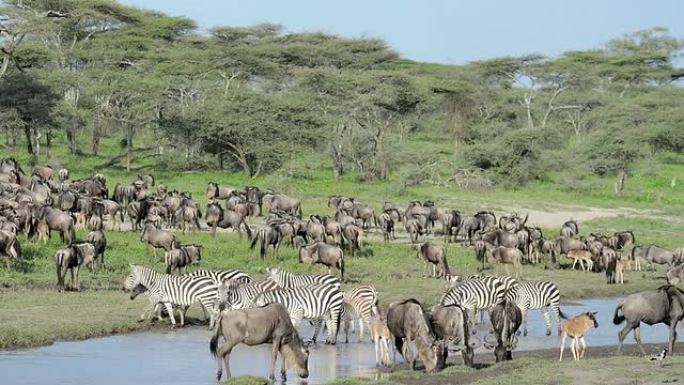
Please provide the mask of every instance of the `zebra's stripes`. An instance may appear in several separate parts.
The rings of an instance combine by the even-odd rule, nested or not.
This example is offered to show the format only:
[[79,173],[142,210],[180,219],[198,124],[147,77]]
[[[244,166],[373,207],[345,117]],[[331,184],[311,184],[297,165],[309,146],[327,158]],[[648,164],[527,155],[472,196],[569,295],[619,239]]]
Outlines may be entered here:
[[308,275],[296,275],[287,271],[274,268],[269,271],[270,275],[270,279],[274,281],[279,286],[284,289],[288,289],[298,287],[305,287],[313,285],[330,285],[340,289],[341,285],[339,278],[328,274]]
[[555,314],[557,319],[559,334],[560,336],[561,322],[560,317],[566,318],[560,310],[560,292],[556,285],[549,281],[526,281],[521,282],[506,293],[505,298],[514,302],[522,310],[523,324],[523,332],[526,337],[527,333],[527,313],[528,309],[540,309],[544,316],[547,328],[546,334],[551,336],[551,318],[548,311],[549,306]]
[[321,325],[320,321],[325,319],[328,333],[326,344],[336,344],[339,326],[344,307],[344,300],[342,292],[336,287],[331,285],[313,285],[305,287],[299,287],[287,289],[279,289],[263,293],[254,300],[254,306],[264,306],[271,303],[280,303],[287,309],[290,315],[293,325],[297,325],[300,320],[305,319],[314,321],[314,329],[313,340],[315,343]]
[[222,282],[226,280],[234,280],[247,283],[251,281],[251,277],[239,270],[216,270],[202,269],[198,269],[194,271],[186,274],[183,276],[190,277],[208,277],[212,279],[217,284]]
[[481,310],[490,309],[498,303],[504,298],[505,292],[504,282],[497,277],[487,277],[469,278],[465,279],[460,285],[455,286],[444,293],[439,303],[444,306],[454,305],[458,305],[469,311],[471,323],[474,328],[475,310]]
[[[149,295],[154,298],[164,305],[171,319],[173,326],[177,325],[173,313],[173,305],[184,306],[188,306],[199,302],[203,309],[209,313],[210,317],[210,327],[213,327],[215,317],[217,313],[214,306],[215,300],[218,294],[217,286],[213,278],[205,277],[175,276],[164,274],[143,266],[131,265],[131,270],[129,275],[124,282],[124,288],[130,291],[140,284],[149,290]],[[181,319],[181,327],[185,320]]]
[[377,291],[373,285],[361,285],[350,290],[344,293],[344,297],[345,303],[349,305],[354,311],[356,317],[345,317],[345,336],[347,335],[348,329],[348,322],[358,319],[359,323],[359,341],[363,340],[364,330],[364,322],[368,325],[370,333],[370,325],[373,315],[380,316],[377,308],[378,300],[378,295]]
[[232,279],[223,281],[218,288],[219,293],[217,298],[219,307],[223,305],[234,310],[247,308],[252,306],[255,298],[262,293],[278,289],[279,287],[272,279],[265,279],[267,280],[246,283],[242,281]]

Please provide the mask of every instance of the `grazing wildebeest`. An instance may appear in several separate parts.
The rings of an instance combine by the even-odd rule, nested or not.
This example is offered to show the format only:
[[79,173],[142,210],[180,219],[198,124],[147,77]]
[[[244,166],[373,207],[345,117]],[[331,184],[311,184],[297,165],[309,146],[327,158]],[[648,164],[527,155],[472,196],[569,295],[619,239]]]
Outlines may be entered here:
[[571,238],[579,234],[579,229],[576,221],[571,219],[571,220],[565,222],[561,228],[560,233],[561,237],[569,237]]
[[261,242],[260,247],[260,255],[262,259],[266,259],[267,250],[268,246],[272,245],[274,249],[274,257],[277,258],[280,245],[283,239],[283,236],[277,226],[267,224],[263,226],[258,229],[255,236],[252,240],[250,245],[250,249],[254,248],[257,242]]
[[463,220],[460,231],[463,241],[472,244],[472,241],[477,233],[480,233],[496,227],[496,216],[491,211],[480,211],[472,217],[468,217]]
[[151,223],[146,223],[143,229],[141,237],[141,241],[147,245],[153,248],[153,253],[156,259],[156,248],[162,248],[167,252],[173,249],[177,248],[178,243],[174,234],[157,228]]
[[445,362],[449,353],[448,341],[455,345],[455,351],[460,351],[465,366],[472,367],[473,363],[475,344],[471,345],[470,340],[472,337],[470,331],[470,326],[468,318],[468,312],[457,305],[451,305],[447,306],[439,305],[434,305],[430,311],[430,320],[431,326],[437,338],[445,343],[444,358]]
[[141,181],[145,189],[149,189],[151,187],[155,186],[155,179],[153,175],[138,175],[136,181]]
[[[444,276],[450,276],[451,274],[448,265],[446,251],[446,247],[435,245],[429,242],[426,242],[418,245],[414,245],[414,248],[417,252],[417,257],[425,262],[426,276],[431,276],[436,278]],[[430,264],[432,264],[432,274],[430,274]],[[439,273],[438,275],[437,268],[439,266]]]
[[68,269],[71,274],[71,285],[76,290],[80,290],[78,279],[79,271],[82,265],[90,266],[91,270],[94,270],[95,247],[89,243],[73,243],[69,246],[58,250],[55,254],[55,262],[58,281],[57,283],[59,292],[63,291],[65,287],[65,276]]
[[583,338],[590,329],[599,327],[598,321],[595,318],[596,312],[586,312],[564,322],[562,326],[562,334],[560,350],[559,362],[562,361],[565,340],[568,337],[574,338],[571,344],[571,349],[574,359],[577,360],[582,359],[586,351],[586,344]]
[[35,210],[33,216],[37,221],[45,223],[48,229],[48,237],[51,230],[59,231],[62,240],[69,244],[73,242],[75,238],[74,222],[72,217],[68,214],[62,211],[46,205],[38,206]]
[[268,194],[264,194],[262,199],[264,203],[268,205],[270,211],[281,210],[295,216],[301,218],[302,213],[300,201],[282,194],[266,193]]
[[202,246],[193,244],[189,245],[182,245],[179,247],[165,252],[165,259],[167,267],[166,270],[166,274],[174,274],[176,270],[180,271],[182,268],[184,273],[187,273],[187,269],[189,265],[198,264],[201,260],[201,250]]
[[307,238],[315,242],[325,242],[326,238],[326,233],[325,228],[320,217],[316,215],[312,215],[306,225],[305,229]]
[[[617,326],[626,320],[626,325],[618,334],[619,341],[618,350],[618,354],[621,350],[624,339],[630,331],[634,329],[634,337],[643,355],[647,354],[641,343],[640,332],[640,323],[642,322],[648,325],[663,323],[670,327],[669,350],[671,354],[674,352],[674,347],[677,337],[676,329],[678,324],[684,317],[684,291],[672,285],[667,285],[654,290],[640,292],[627,296],[623,302],[616,308],[613,321]],[[622,315],[618,315],[621,310]]]
[[209,203],[205,215],[205,219],[207,224],[211,229],[211,235],[213,239],[216,234],[216,230],[218,225],[223,219],[224,212],[222,207],[217,203]]
[[609,238],[608,242],[609,246],[617,250],[622,250],[625,246],[630,244],[635,246],[635,237],[633,231],[623,231],[621,232],[616,232],[613,236]]
[[355,256],[355,252],[361,249],[362,245],[362,239],[364,232],[362,228],[353,224],[346,224],[342,229],[342,233],[343,239],[349,244],[349,248],[351,256]]
[[488,348],[494,347],[494,353],[497,362],[512,360],[512,351],[517,347],[517,339],[516,334],[522,322],[522,313],[520,309],[514,302],[507,300],[503,300],[496,305],[490,312],[490,319],[496,339],[496,345],[485,336],[485,343]]
[[386,212],[384,212],[378,216],[378,223],[381,228],[383,232],[383,238],[385,242],[389,242],[391,240],[396,239],[394,228],[395,227],[395,223],[390,214]]
[[52,179],[52,178],[54,171],[52,167],[48,165],[44,165],[46,166],[35,166],[32,172],[31,176],[38,176],[41,180],[46,181]]
[[617,264],[618,254],[613,248],[609,247],[603,247],[601,253],[601,264],[605,267],[606,271],[606,280],[608,284],[612,284],[616,283],[616,268]]
[[[293,368],[300,378],[308,378],[308,364],[309,352],[307,346],[301,340],[289,317],[287,310],[281,304],[273,303],[263,307],[237,310],[225,310],[221,312],[216,330],[210,342],[210,351],[216,357],[217,381],[221,380],[224,365],[227,379],[231,376],[229,364],[230,354],[233,348],[241,343],[251,346],[268,343],[272,343],[272,357],[269,378],[275,380],[275,367],[278,354],[282,356],[281,378],[286,381],[286,371],[288,367]],[[218,341],[221,336],[225,340],[224,344],[219,349]]]
[[19,255],[19,249],[16,234],[9,231],[4,230],[0,230],[0,257],[7,257],[6,265],[9,265],[10,260],[14,260],[18,259]]
[[632,259],[642,258],[647,261],[648,265],[652,270],[656,271],[654,264],[659,264],[668,265],[668,267],[672,267],[675,262],[675,257],[673,251],[652,245],[650,246],[635,246],[632,250]]
[[412,352],[410,346],[410,342],[415,341],[417,355],[423,362],[427,372],[431,372],[443,369],[445,363],[444,350],[444,342],[437,340],[431,328],[427,317],[418,301],[414,299],[410,299],[393,303],[389,305],[387,313],[387,326],[393,336],[395,345],[395,351],[398,351],[410,366],[412,370],[416,370],[416,357]]
[[104,253],[106,248],[107,242],[106,238],[102,230],[96,230],[90,232],[87,236],[86,241],[94,246],[95,250],[95,261],[99,256],[100,264],[104,267]]
[[226,186],[220,186],[214,182],[209,182],[207,186],[207,198],[209,201],[216,200],[225,200],[231,197],[236,189],[232,187]]
[[455,241],[463,222],[458,210],[452,210],[450,213],[446,214],[444,222],[445,230],[445,238],[447,242],[452,242],[452,238],[455,243]]
[[339,247],[321,242],[317,242],[311,245],[301,247],[299,251],[299,256],[300,262],[310,264],[321,264],[327,267],[328,274],[331,274],[331,267],[335,267],[340,274],[341,280],[344,281],[344,257],[343,250]]
[[680,282],[684,282],[684,263],[683,263],[669,269],[666,274],[668,284],[677,286]]
[[515,278],[521,277],[522,273],[522,261],[523,253],[519,249],[508,247],[500,246],[495,248],[489,253],[488,257],[488,262],[493,265],[494,263],[503,264],[505,267],[507,275],[510,275],[508,267],[509,264],[513,266],[515,273]]
[[518,247],[519,240],[516,234],[507,232],[507,231],[500,229],[483,234],[482,236],[482,240],[495,246],[502,246],[512,248]]

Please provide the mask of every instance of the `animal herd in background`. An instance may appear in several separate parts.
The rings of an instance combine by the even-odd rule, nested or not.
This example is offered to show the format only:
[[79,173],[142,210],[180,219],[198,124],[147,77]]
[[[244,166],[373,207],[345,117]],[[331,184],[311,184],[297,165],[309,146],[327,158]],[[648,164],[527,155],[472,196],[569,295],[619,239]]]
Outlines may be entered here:
[[[358,321],[360,341],[367,327],[376,349],[376,364],[390,366],[389,350],[392,345],[414,369],[418,358],[429,372],[443,368],[449,352],[460,352],[465,365],[473,365],[473,349],[481,345],[493,350],[497,361],[510,359],[518,341],[519,328],[526,337],[528,310],[541,310],[546,320],[546,334],[551,335],[553,313],[556,317],[559,335],[573,339],[571,349],[575,360],[584,356],[586,331],[598,325],[592,312],[561,323],[560,292],[552,281],[523,280],[523,264],[560,265],[562,255],[585,271],[605,272],[607,283],[624,283],[624,270],[640,270],[643,260],[651,269],[656,264],[668,264],[667,281],[676,286],[684,277],[684,249],[669,250],[653,245],[638,245],[631,231],[581,236],[576,220],[564,222],[557,238],[545,238],[542,229],[528,224],[528,217],[511,214],[498,217],[491,211],[480,211],[471,216],[462,216],[459,211],[441,208],[430,201],[412,201],[405,209],[385,201],[379,214],[366,204],[355,199],[338,196],[328,197],[327,206],[336,210],[333,216],[313,214],[303,219],[301,201],[283,194],[249,185],[242,190],[209,182],[207,189],[208,204],[204,218],[213,237],[219,228],[246,233],[252,249],[259,245],[259,256],[265,260],[271,247],[276,257],[283,242],[299,249],[299,262],[322,265],[329,274],[299,275],[273,268],[266,279],[256,281],[240,270],[213,271],[198,268],[188,273],[188,267],[201,262],[202,245],[179,243],[174,231],[202,230],[200,206],[188,192],[170,191],[161,184],[152,192],[156,180],[150,175],[139,176],[129,185],[116,184],[110,196],[105,175],[72,181],[66,168],[55,173],[49,166],[37,166],[28,177],[14,159],[1,159],[0,164],[0,255],[9,263],[22,257],[18,234],[24,232],[26,239],[48,240],[54,230],[67,245],[54,253],[59,291],[66,289],[65,272],[71,271],[71,287],[77,291],[79,269],[84,265],[92,271],[105,265],[104,255],[107,243],[104,228],[122,230],[127,216],[131,231],[140,231],[140,241],[154,250],[163,248],[166,274],[144,266],[132,266],[123,284],[132,299],[145,292],[151,303],[140,318],[168,316],[174,326],[178,313],[182,327],[188,307],[199,303],[216,331],[209,346],[217,358],[217,378],[229,373],[229,351],[238,343],[253,345],[272,341],[274,351],[283,355],[283,367],[294,368],[299,376],[307,377],[309,350],[295,328],[305,318],[314,324],[313,344],[325,325],[328,344],[335,344],[341,329],[347,342],[350,327]],[[396,241],[399,227],[403,227],[416,254],[425,265],[425,275],[446,279],[448,286],[436,305],[428,310],[414,298],[392,303],[383,309],[374,285],[362,285],[342,291],[346,275],[345,251],[352,257],[363,250],[366,233],[380,231],[385,242]],[[670,352],[676,339],[676,324],[684,315],[684,293],[674,286],[664,286],[656,291],[634,294],[616,309],[615,323],[628,322],[619,336],[620,343],[633,328],[639,345],[639,322],[650,324],[662,322],[671,325]],[[438,224],[445,243],[459,242],[472,247],[481,270],[491,265],[498,274],[467,277],[454,275],[448,264],[447,246],[425,236],[436,233]],[[489,311],[493,333],[481,340],[473,335],[477,311]],[[84,242],[76,239],[76,228],[90,229]],[[254,229],[248,222],[262,215],[264,223]],[[645,309],[642,300],[646,297],[652,309]],[[246,331],[240,335],[228,331],[237,329]],[[664,311],[678,305],[679,312]],[[274,377],[275,354],[270,373]]]

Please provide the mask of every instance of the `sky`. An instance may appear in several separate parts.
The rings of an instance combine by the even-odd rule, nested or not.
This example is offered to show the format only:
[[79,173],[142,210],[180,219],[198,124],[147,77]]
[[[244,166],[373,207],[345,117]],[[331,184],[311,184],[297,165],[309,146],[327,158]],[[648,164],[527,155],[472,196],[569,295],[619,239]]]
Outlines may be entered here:
[[684,38],[684,1],[678,0],[497,0],[448,1],[444,0],[348,0],[340,1],[304,0],[119,0],[123,4],[160,11],[171,16],[184,16],[196,21],[200,27],[206,29],[217,26],[248,26],[266,22],[284,25],[286,32],[322,32],[348,37],[368,37],[381,38],[403,57],[416,61],[461,64],[476,60],[536,53],[555,57],[566,51],[597,48],[609,40],[631,32],[656,27],[666,27],[675,37]]

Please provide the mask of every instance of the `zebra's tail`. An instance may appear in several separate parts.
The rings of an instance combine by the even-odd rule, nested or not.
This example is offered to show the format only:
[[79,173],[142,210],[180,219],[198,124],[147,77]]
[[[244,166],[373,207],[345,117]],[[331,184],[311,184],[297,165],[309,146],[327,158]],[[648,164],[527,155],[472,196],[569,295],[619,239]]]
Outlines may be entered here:
[[568,318],[561,310],[559,306],[558,308],[558,314],[560,318],[564,319],[568,319]]
[[218,321],[216,324],[216,329],[210,341],[210,351],[213,357],[217,357],[218,344],[218,340],[222,333],[222,318],[220,312],[218,316]]

